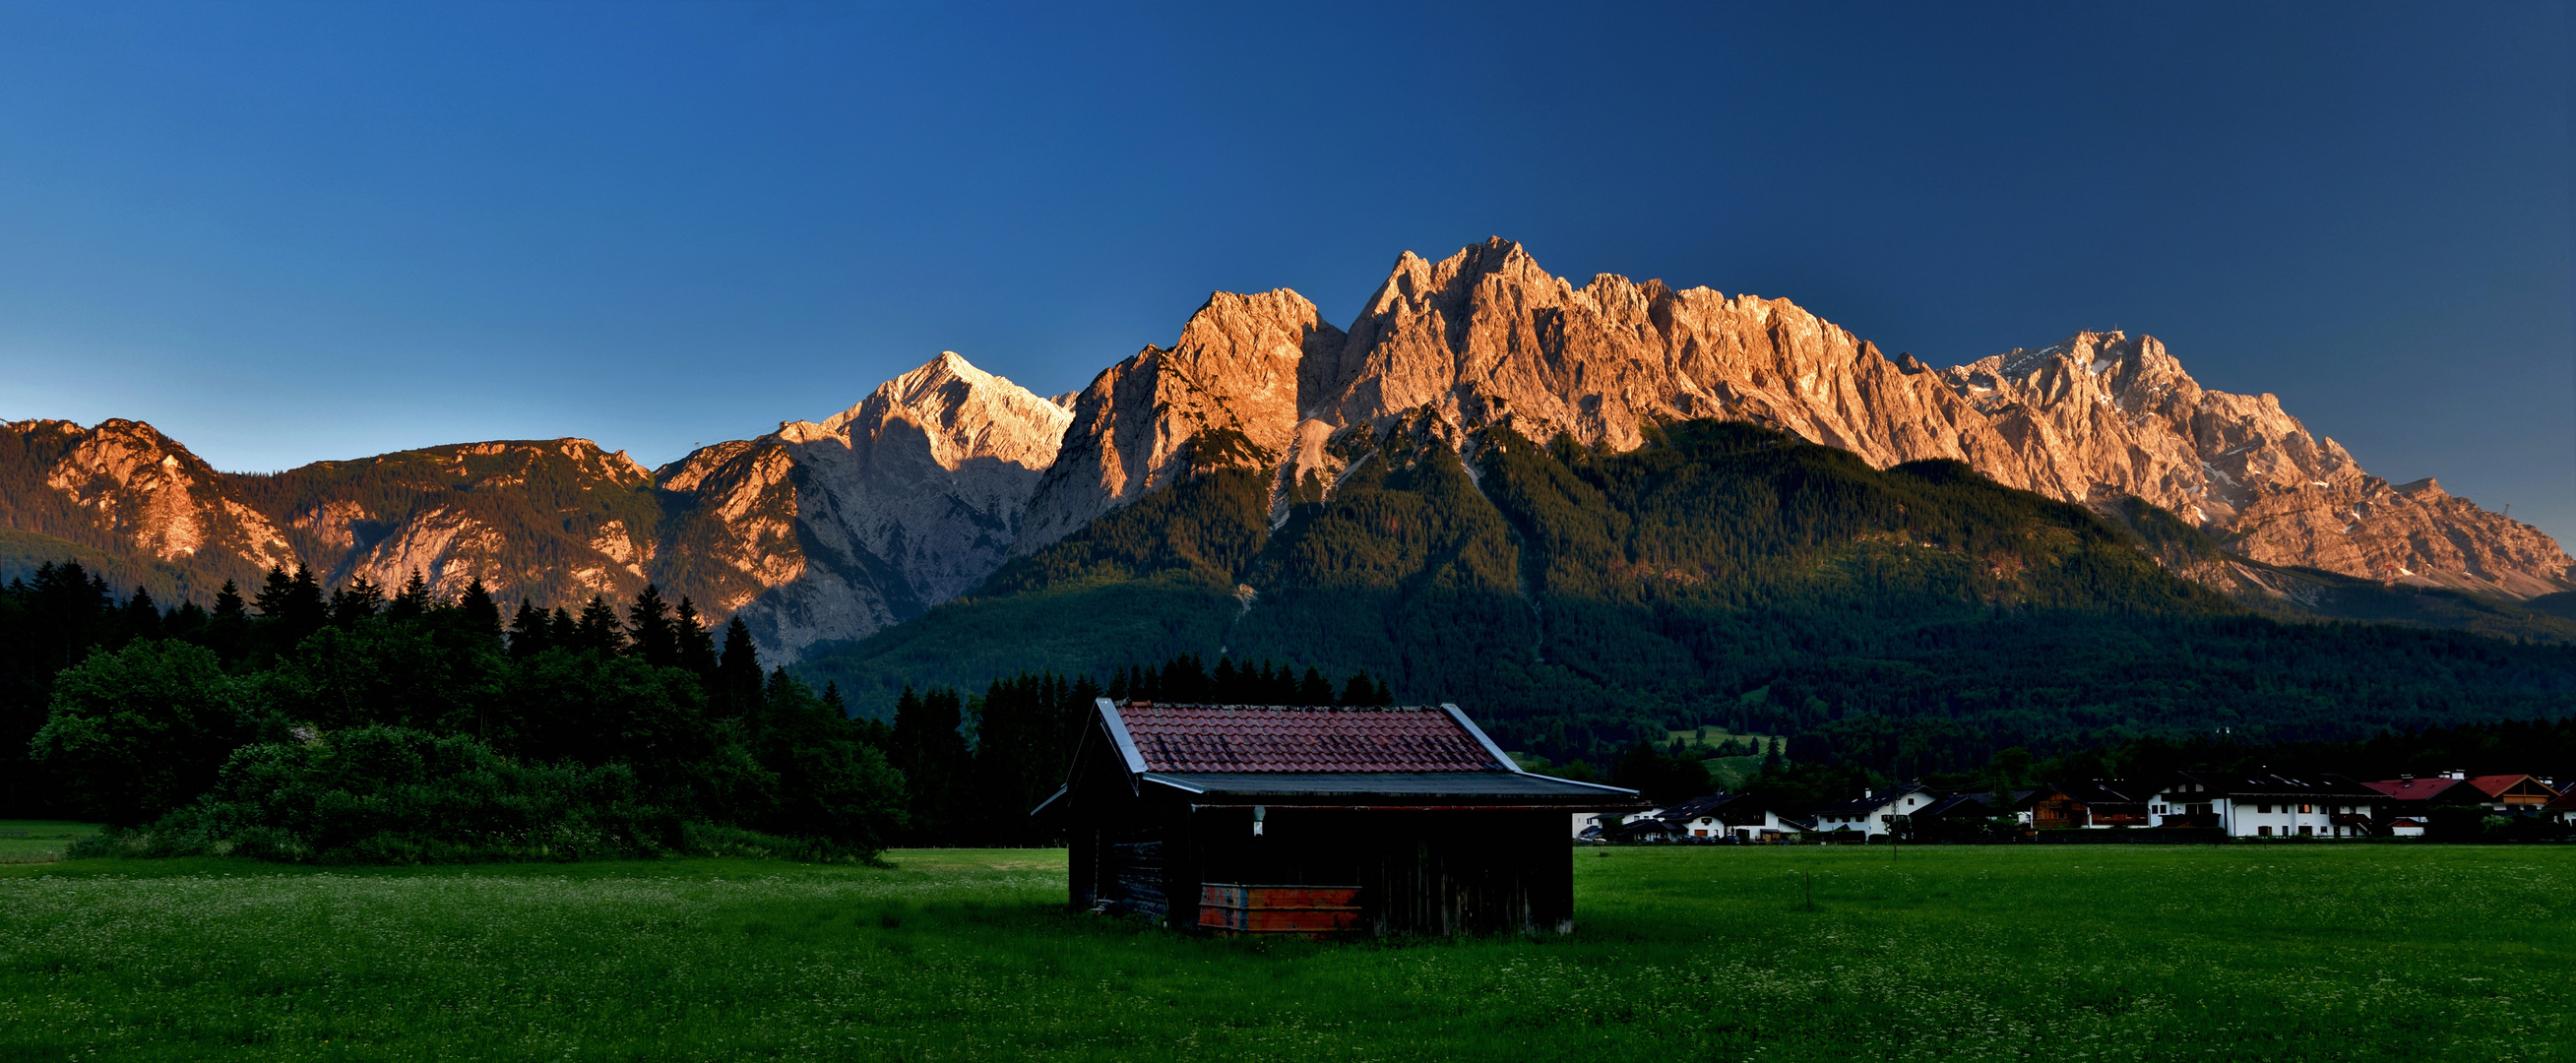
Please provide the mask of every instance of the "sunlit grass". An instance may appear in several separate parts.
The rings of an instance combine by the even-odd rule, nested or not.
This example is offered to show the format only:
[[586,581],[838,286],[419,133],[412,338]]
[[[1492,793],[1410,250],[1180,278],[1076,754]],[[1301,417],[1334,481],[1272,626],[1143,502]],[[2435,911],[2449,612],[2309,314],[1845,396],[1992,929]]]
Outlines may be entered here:
[[1061,1059],[2463,1060],[2575,1058],[2576,850],[2560,847],[2047,848],[1629,849],[1575,852],[1580,932],[1568,939],[1331,944],[1198,939],[1062,910],[1061,850],[895,851],[882,869],[731,860],[329,871],[232,861],[80,861],[0,869],[0,1059],[138,1058]]

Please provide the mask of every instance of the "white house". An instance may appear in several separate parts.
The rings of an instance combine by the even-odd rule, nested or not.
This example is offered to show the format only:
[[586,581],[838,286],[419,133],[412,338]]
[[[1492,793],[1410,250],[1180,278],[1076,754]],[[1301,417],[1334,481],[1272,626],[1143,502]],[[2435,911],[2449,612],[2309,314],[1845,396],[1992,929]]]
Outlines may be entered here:
[[1861,797],[1831,804],[1815,810],[1814,829],[1819,832],[1850,830],[1870,837],[1890,834],[1896,816],[1909,815],[1930,805],[1937,798],[1920,783],[1901,783],[1880,791],[1866,793]]
[[2217,827],[2234,837],[2288,837],[2355,838],[2372,836],[2378,806],[2387,800],[2383,794],[2340,776],[2256,775],[2196,771],[2179,773],[2148,799],[2149,827]]

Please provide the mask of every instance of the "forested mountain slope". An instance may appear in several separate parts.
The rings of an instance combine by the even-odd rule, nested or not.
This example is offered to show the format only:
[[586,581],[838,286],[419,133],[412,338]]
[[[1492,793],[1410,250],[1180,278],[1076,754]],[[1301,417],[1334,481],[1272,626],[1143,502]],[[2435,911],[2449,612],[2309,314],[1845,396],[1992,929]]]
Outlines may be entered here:
[[1340,481],[1325,498],[1294,501],[1274,527],[1268,475],[1216,458],[1241,446],[1218,437],[1192,440],[1201,465],[1051,546],[1004,566],[981,590],[858,643],[821,650],[803,665],[814,681],[836,680],[861,710],[882,712],[905,683],[974,685],[1023,669],[1095,674],[1184,652],[1374,672],[1399,694],[1467,703],[1505,742],[1553,757],[1597,756],[1668,726],[1720,722],[1738,731],[1803,735],[1806,745],[1904,772],[1969,766],[2006,744],[2060,749],[2135,734],[2236,730],[2262,736],[2338,736],[2392,724],[2562,714],[2576,709],[2576,650],[2419,629],[2274,622],[2168,570],[2146,538],[2081,506],[1998,485],[1956,461],[1918,461],[1878,470],[1854,454],[1740,423],[1700,421],[1644,429],[1641,447],[1625,453],[1533,443],[1504,425],[1465,434],[1428,411],[1375,436],[1343,435]]
[[649,581],[721,619],[739,611],[772,660],[790,660],[807,642],[864,635],[981,581],[1016,540],[1020,514],[1072,414],[946,352],[825,422],[793,421],[760,438],[709,445],[658,471],[583,439],[497,441],[432,447],[263,474],[222,473],[146,423],[111,420],[89,428],[54,420],[0,425],[0,578],[70,559],[113,579],[119,594],[141,585],[161,600],[210,603],[225,580],[251,589],[271,566],[309,567],[327,587],[362,578],[390,589],[419,571],[437,596],[453,599],[477,578],[500,597],[577,609],[594,594],[623,602]]

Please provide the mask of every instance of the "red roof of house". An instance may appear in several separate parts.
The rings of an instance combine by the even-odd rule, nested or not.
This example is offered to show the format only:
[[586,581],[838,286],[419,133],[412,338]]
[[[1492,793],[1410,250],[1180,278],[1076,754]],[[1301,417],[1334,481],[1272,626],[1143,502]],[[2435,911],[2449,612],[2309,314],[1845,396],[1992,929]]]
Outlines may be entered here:
[[2555,797],[2556,792],[2529,775],[2510,774],[2473,777],[2465,781],[2490,797],[2501,797],[2505,792],[2524,780],[2530,779],[2536,788]]
[[2434,776],[2363,783],[2369,787],[2400,801],[2419,801],[2428,800],[2465,781],[2444,776]]
[[1357,708],[1133,703],[1117,706],[1117,714],[1150,772],[1454,772],[1511,770],[1462,719],[1443,707]]

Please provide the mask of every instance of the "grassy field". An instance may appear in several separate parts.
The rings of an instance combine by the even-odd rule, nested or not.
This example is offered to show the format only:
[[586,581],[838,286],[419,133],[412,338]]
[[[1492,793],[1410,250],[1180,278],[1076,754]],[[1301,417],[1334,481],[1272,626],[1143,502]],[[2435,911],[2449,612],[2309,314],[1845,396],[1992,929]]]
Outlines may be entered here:
[[98,824],[47,820],[0,820],[0,864],[43,863],[58,860],[72,840],[95,833],[99,828]]
[[2576,848],[2325,846],[2190,848],[1727,848],[1577,850],[1580,931],[1569,939],[1333,944],[1204,940],[1061,911],[1060,851],[898,851],[889,870],[737,861],[325,871],[230,861],[84,861],[0,867],[0,1059],[514,1059],[2007,1060],[2570,1060],[2576,1049]]

